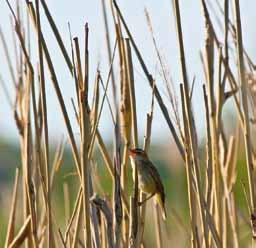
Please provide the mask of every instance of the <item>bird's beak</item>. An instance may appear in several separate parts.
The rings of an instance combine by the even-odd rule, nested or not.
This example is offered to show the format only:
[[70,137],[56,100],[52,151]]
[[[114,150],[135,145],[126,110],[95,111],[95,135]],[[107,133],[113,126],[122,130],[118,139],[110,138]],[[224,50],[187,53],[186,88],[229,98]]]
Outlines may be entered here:
[[134,156],[136,154],[134,150],[135,149],[129,149],[129,154],[130,156]]

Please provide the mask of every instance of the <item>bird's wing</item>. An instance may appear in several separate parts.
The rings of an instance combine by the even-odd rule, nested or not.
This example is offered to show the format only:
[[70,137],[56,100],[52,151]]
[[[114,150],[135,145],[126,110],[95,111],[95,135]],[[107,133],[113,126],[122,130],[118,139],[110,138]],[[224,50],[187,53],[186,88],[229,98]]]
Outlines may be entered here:
[[165,202],[165,194],[163,185],[159,174],[157,170],[153,164],[153,163],[149,161],[148,164],[149,171],[156,184],[157,190],[160,193],[163,203]]

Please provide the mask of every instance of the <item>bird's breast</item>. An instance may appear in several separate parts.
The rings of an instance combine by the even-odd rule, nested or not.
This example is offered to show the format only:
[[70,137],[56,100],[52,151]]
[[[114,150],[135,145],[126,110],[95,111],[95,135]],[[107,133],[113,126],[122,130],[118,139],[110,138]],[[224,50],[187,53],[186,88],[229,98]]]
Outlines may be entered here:
[[143,164],[143,162],[139,161],[137,164],[138,172],[138,176],[139,186],[140,190],[141,190],[146,193],[151,194],[155,192],[156,190],[156,185],[154,180],[148,169],[147,165]]

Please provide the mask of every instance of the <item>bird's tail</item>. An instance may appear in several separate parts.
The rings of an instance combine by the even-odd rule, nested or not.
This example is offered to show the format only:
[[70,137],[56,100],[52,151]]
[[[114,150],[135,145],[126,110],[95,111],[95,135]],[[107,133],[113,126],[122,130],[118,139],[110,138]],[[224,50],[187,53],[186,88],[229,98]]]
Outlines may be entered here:
[[155,198],[156,200],[156,202],[159,206],[160,207],[163,219],[165,221],[167,217],[166,210],[165,206],[160,194],[156,194]]

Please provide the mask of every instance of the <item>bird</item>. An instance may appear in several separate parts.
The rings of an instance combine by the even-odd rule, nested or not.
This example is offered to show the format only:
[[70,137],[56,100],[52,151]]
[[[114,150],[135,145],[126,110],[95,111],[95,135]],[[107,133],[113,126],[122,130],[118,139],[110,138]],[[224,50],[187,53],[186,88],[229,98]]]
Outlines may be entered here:
[[159,205],[161,210],[163,219],[166,220],[165,196],[165,194],[164,187],[159,174],[156,168],[153,164],[148,157],[147,153],[142,149],[138,148],[134,148],[136,149],[129,149],[129,155],[131,162],[132,167],[133,169],[137,168],[138,174],[138,186],[141,191],[145,193],[146,193],[147,197],[141,202],[139,202],[139,205],[141,205],[148,200],[153,197],[158,205]]

